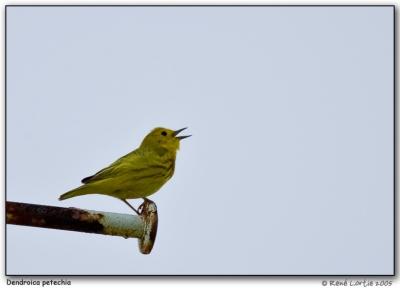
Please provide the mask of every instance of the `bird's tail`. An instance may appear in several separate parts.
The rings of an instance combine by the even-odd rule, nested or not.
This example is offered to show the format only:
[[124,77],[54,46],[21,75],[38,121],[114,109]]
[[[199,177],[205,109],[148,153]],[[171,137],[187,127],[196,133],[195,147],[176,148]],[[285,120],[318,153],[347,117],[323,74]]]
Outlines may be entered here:
[[63,200],[74,197],[82,195],[91,194],[91,193],[86,185],[83,185],[77,188],[67,192],[63,194],[59,197],[59,200]]

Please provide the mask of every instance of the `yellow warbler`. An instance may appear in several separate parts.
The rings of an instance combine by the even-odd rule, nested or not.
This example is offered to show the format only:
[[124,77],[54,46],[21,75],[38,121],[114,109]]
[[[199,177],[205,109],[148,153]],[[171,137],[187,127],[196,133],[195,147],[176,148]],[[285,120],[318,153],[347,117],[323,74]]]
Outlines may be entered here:
[[175,165],[176,153],[179,148],[180,140],[192,136],[176,136],[186,128],[174,131],[166,128],[155,128],[143,140],[140,147],[117,160],[109,166],[101,170],[92,176],[87,177],[82,180],[83,185],[60,196],[58,200],[62,200],[77,196],[89,194],[102,194],[112,196],[120,199],[132,208],[137,213],[139,212],[129,204],[126,199],[142,198],[146,201],[149,201],[146,197],[156,192],[173,176]]

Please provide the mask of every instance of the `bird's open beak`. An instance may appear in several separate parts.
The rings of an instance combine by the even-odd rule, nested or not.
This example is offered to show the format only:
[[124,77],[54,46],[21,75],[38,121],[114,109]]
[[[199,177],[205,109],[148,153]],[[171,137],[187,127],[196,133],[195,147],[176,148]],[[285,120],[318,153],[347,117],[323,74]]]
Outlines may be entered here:
[[184,130],[188,128],[186,127],[184,128],[180,129],[173,132],[173,136],[174,136],[180,140],[187,138],[193,135],[178,136],[177,135]]

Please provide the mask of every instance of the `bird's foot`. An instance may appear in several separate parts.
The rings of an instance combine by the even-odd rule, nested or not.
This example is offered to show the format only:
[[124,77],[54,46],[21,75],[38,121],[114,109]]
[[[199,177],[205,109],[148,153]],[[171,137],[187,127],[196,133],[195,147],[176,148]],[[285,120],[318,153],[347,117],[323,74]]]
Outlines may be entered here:
[[145,201],[138,207],[138,210],[140,214],[141,215],[143,211],[144,207],[146,204],[147,203],[154,203],[153,201],[145,197],[141,198]]

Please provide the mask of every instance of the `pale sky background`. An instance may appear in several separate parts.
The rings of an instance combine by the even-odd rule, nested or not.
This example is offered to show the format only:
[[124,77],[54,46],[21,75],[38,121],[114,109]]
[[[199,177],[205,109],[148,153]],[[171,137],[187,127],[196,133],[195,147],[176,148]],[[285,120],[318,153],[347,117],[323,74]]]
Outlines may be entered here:
[[[60,194],[79,185],[82,178],[90,175],[138,146],[144,135],[157,125],[176,129],[187,126],[193,137],[183,141],[177,160],[175,176],[156,194],[150,197],[158,204],[160,221],[155,247],[150,255],[140,255],[135,239],[7,225],[7,274],[393,274],[393,7],[327,8],[295,7],[64,7],[7,7],[7,200],[124,213],[132,213],[120,200],[100,195],[83,196],[60,202],[56,199]],[[137,206],[141,201],[130,201]]]

